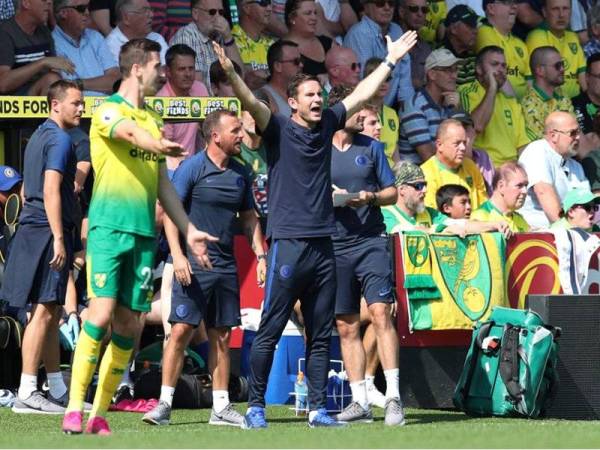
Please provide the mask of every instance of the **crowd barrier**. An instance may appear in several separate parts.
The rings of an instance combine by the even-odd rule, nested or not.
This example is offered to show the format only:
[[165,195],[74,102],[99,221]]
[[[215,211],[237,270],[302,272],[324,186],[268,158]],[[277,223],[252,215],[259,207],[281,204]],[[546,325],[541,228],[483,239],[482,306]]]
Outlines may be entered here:
[[[520,308],[524,307],[526,294],[558,294],[563,293],[559,279],[558,253],[553,233],[519,233],[507,241],[505,257],[505,278],[503,291],[507,294],[507,302],[511,307]],[[397,296],[397,329],[401,347],[441,347],[446,346],[463,347],[469,343],[471,332],[465,329],[455,330],[410,330],[407,293],[404,284],[404,267],[399,234],[391,237],[393,248],[396,292]],[[244,237],[236,235],[235,248],[241,291],[241,309],[252,308],[259,309],[264,296],[264,290],[257,286],[255,275],[256,259]],[[587,283],[583,289],[583,294],[596,294],[600,292],[600,249],[591,257]],[[234,347],[241,347],[241,331],[235,330],[232,342]],[[442,298],[441,302],[452,302],[453,298]]]

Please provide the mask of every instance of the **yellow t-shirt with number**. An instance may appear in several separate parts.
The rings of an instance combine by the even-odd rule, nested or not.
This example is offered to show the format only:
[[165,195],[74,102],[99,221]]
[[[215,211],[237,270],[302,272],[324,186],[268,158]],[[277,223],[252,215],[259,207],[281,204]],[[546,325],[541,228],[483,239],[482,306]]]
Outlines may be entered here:
[[242,62],[251,67],[252,70],[268,70],[267,57],[268,48],[275,42],[272,38],[265,36],[260,36],[257,41],[251,39],[241,27],[238,23],[232,27],[232,35],[239,51]]
[[399,127],[400,121],[397,112],[392,108],[384,104],[383,107],[379,114],[379,119],[382,125],[380,140],[385,146],[385,154],[391,168],[394,164],[392,156],[396,149],[399,135]]
[[[478,134],[474,143],[474,147],[486,150],[496,167],[505,162],[519,159],[517,149],[529,143],[530,139],[527,133],[521,106],[515,97],[510,97],[500,91],[496,95],[494,109],[490,120],[482,133]],[[458,87],[463,108],[470,113],[480,104],[485,95],[486,89],[477,81]]]
[[492,45],[500,47],[504,50],[507,66],[508,78],[518,98],[522,98],[526,93],[528,86],[525,78],[531,77],[531,72],[529,64],[529,52],[524,42],[520,39],[510,33],[508,36],[503,36],[496,28],[485,22],[478,30],[476,42],[476,51],[478,52],[483,48]]
[[437,33],[437,29],[446,17],[448,11],[446,3],[444,0],[429,0],[428,4],[429,8],[429,11],[426,16],[425,24],[418,32],[420,39],[430,44],[434,48],[438,47]]
[[527,232],[531,228],[524,218],[516,211],[510,213],[504,214],[497,209],[489,199],[479,208],[471,213],[470,219],[485,222],[494,222],[503,221],[507,223],[512,232]]
[[427,191],[425,197],[425,205],[435,209],[437,208],[436,195],[438,189],[445,185],[451,184],[455,184],[463,186],[469,190],[472,209],[476,209],[488,199],[484,181],[482,175],[477,166],[471,159],[466,158],[458,169],[454,170],[447,167],[441,163],[437,156],[433,156],[420,166],[427,182]]
[[563,36],[559,37],[552,33],[546,26],[541,26],[531,31],[527,36],[526,43],[530,55],[537,47],[547,46],[551,46],[556,48],[562,57],[565,64],[565,81],[561,88],[563,95],[569,98],[577,96],[581,91],[578,76],[586,71],[586,58],[578,38],[577,34],[571,31],[565,31]]
[[138,148],[127,142],[113,138],[113,133],[116,125],[125,120],[134,120],[137,126],[147,131],[155,138],[161,138],[163,124],[162,120],[150,107],[136,108],[119,95],[115,94],[106,99],[93,114],[90,131],[90,153],[95,176],[91,203],[89,209],[89,229],[97,226],[151,237],[155,237],[155,210],[158,191],[159,173],[159,166],[165,162],[165,158]]

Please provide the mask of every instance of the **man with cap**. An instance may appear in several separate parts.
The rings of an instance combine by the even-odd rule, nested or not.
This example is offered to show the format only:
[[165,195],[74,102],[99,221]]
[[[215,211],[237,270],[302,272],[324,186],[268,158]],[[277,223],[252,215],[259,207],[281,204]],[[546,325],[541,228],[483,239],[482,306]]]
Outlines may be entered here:
[[[427,22],[427,14],[431,10],[427,0],[401,0],[398,4],[398,21],[403,30],[413,30],[419,32],[422,30]],[[412,83],[415,89],[421,88],[425,82],[425,72],[424,67],[426,59],[432,51],[431,45],[421,37],[409,53],[411,61],[411,71]]]
[[4,236],[4,208],[7,201],[8,197],[14,193],[19,193],[21,186],[22,177],[16,170],[8,166],[0,165],[0,253],[2,256],[3,261],[6,257],[7,243],[7,237]]
[[467,136],[466,131],[461,122],[453,119],[446,119],[439,126],[435,140],[436,154],[420,166],[423,172],[429,188],[425,196],[425,204],[432,208],[436,208],[436,194],[439,188],[447,184],[461,185],[469,191],[470,202],[473,208],[478,208],[487,198],[487,192],[483,178],[476,165],[472,160],[466,157]]
[[478,221],[462,219],[453,219],[435,209],[425,206],[424,202],[427,191],[427,183],[423,172],[420,167],[407,161],[401,161],[394,166],[393,171],[396,178],[395,183],[398,193],[397,201],[394,205],[386,206],[381,209],[388,234],[416,230],[434,233],[444,232],[450,234],[464,235],[468,233],[479,233],[489,231],[500,231],[508,238],[512,232],[504,221],[496,221],[489,223]]
[[574,114],[573,106],[569,97],[563,95],[562,87],[565,83],[565,64],[561,55],[553,46],[541,46],[532,51],[530,62],[530,67],[534,78],[534,82],[521,102],[527,130],[532,139],[538,139],[542,137],[544,130],[544,121],[549,114],[554,111],[566,111]]
[[400,159],[418,163],[425,161],[435,154],[435,146],[434,142],[438,126],[443,120],[451,116],[459,106],[459,97],[456,87],[456,80],[459,63],[463,62],[446,49],[437,49],[428,56],[425,63],[426,82],[425,87],[417,91],[405,104],[401,116],[400,138],[398,148]]
[[587,231],[591,231],[594,226],[594,218],[595,214],[598,210],[599,197],[586,188],[577,188],[568,192],[563,201],[562,206],[561,218],[552,224],[551,229],[560,229],[581,228]]
[[511,32],[516,20],[518,9],[516,0],[483,0],[483,7],[485,11],[487,20],[478,30],[476,42],[476,51],[480,52],[483,48],[490,46],[498,46],[503,50],[506,59],[508,79],[508,83],[499,87],[505,92],[520,99],[526,93],[527,87],[526,78],[531,76],[529,65],[529,52],[524,42]]
[[475,48],[477,33],[477,28],[479,17],[468,5],[460,4],[451,8],[444,22],[446,28],[444,38],[442,43],[442,47],[451,51],[454,56],[463,60],[463,64],[459,67],[459,71],[457,77],[457,85],[461,85],[466,83],[471,82],[475,79],[475,63],[476,55]]

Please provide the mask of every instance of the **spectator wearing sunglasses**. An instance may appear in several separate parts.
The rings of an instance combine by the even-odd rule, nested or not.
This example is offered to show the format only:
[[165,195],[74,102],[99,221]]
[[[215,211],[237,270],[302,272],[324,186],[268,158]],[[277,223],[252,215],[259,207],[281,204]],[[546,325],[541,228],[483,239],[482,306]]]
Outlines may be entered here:
[[356,55],[351,49],[343,47],[333,47],[328,52],[325,60],[325,64],[327,71],[327,80],[324,84],[324,90],[328,93],[335,87],[340,86],[353,87],[357,85],[361,78],[361,66],[357,59]]
[[[403,0],[399,2],[398,13],[399,23],[404,30],[413,30],[419,33],[423,30],[427,22],[426,17],[430,10],[427,0]],[[420,35],[421,38],[410,52],[411,68],[411,76],[413,87],[418,90],[425,85],[425,70],[424,68],[426,59],[432,51],[432,46]]]
[[425,62],[426,82],[425,87],[417,91],[405,104],[401,116],[400,136],[398,147],[400,158],[419,163],[426,161],[435,154],[435,138],[440,123],[451,116],[456,110],[460,103],[456,85],[456,78],[461,60],[455,57],[448,49],[437,49],[430,54]]
[[598,231],[592,229],[597,227],[594,222],[595,215],[599,208],[599,197],[588,189],[582,188],[578,188],[568,192],[562,203],[561,218],[550,226],[553,229],[561,229],[580,228],[589,231]]
[[239,4],[239,24],[234,25],[232,29],[232,34],[240,54],[241,59],[245,66],[245,80],[250,89],[254,90],[260,88],[267,82],[268,74],[267,54],[269,47],[273,44],[274,40],[266,34],[271,15],[271,0],[241,0]]
[[120,78],[120,74],[117,61],[107,46],[103,37],[98,31],[88,28],[89,22],[89,0],[55,0],[54,5],[54,14],[57,24],[52,33],[56,49],[58,55],[69,59],[75,66],[75,73],[61,72],[61,76],[65,79],[79,79],[82,84],[84,95],[89,96],[103,96],[112,92],[112,87],[115,81]]
[[267,54],[268,67],[270,75],[268,83],[262,89],[269,99],[269,105],[272,113],[278,113],[287,117],[291,116],[292,112],[287,100],[287,89],[291,81],[297,74],[301,72],[303,66],[298,46],[295,42],[283,40],[279,40],[270,47]]
[[[386,46],[386,36],[396,41],[403,33],[402,27],[392,22],[396,0],[362,0],[364,11],[362,19],[349,30],[344,39],[344,46],[352,48],[363,68],[369,59],[375,57],[384,59],[387,53]],[[405,55],[395,66],[389,85],[389,90],[385,98],[385,104],[397,109],[414,94],[411,75],[411,63],[409,55]]]
[[438,129],[435,143],[436,151],[435,155],[420,166],[428,183],[429,189],[425,197],[425,204],[433,208],[437,208],[436,195],[439,188],[449,184],[460,185],[466,188],[469,193],[470,204],[474,210],[487,200],[487,193],[483,177],[476,164],[466,156],[467,138],[466,130],[460,121],[453,119],[448,119],[443,121]]
[[165,64],[165,57],[168,46],[164,38],[159,34],[151,31],[153,13],[147,0],[118,0],[116,6],[116,15],[117,25],[104,40],[116,60],[118,61],[121,48],[124,44],[133,39],[137,39],[146,38],[156,42],[161,46],[160,60],[163,65]]
[[502,84],[501,88],[507,95],[514,96],[520,99],[525,95],[528,87],[526,79],[531,76],[529,65],[529,52],[525,43],[511,32],[516,20],[518,9],[516,0],[482,0],[487,19],[478,30],[476,42],[476,51],[480,52],[484,47],[495,46],[502,48],[506,59],[508,79],[509,83]]
[[530,67],[534,78],[534,82],[521,102],[527,130],[531,139],[538,139],[542,137],[544,130],[544,120],[552,111],[563,111],[574,113],[573,107],[570,98],[563,96],[562,88],[565,82],[565,63],[560,54],[554,47],[545,46],[536,48],[531,54]]
[[545,20],[545,24],[529,32],[526,42],[530,54],[538,47],[547,46],[555,47],[564,61],[565,81],[563,88],[563,94],[570,98],[578,95],[581,90],[586,91],[587,87],[585,74],[586,62],[585,56],[576,33],[568,29],[571,16],[571,0],[547,0],[542,9]]
[[570,190],[578,188],[590,189],[589,182],[585,175],[581,164],[574,159],[579,143],[580,129],[576,119],[573,114],[558,111],[552,113],[546,118],[544,130],[544,137],[529,144],[524,150],[519,158],[519,162],[525,169],[529,177],[528,190],[529,196],[520,212],[532,227],[547,228],[560,218],[561,205]]
[[203,81],[206,86],[211,86],[210,71],[211,64],[218,59],[212,47],[212,41],[216,41],[223,46],[228,57],[242,68],[243,64],[229,25],[225,18],[222,0],[192,0],[191,4],[192,12],[192,22],[178,30],[169,43],[171,46],[177,44],[184,44],[193,49],[196,54],[195,66],[196,72],[196,79]]
[[457,85],[462,85],[474,81],[475,77],[475,65],[476,57],[475,48],[477,33],[477,29],[479,18],[475,12],[468,5],[458,5],[450,9],[445,20],[445,36],[442,43],[442,47],[448,49],[458,58],[463,59],[463,64],[459,67],[459,71],[457,77]]

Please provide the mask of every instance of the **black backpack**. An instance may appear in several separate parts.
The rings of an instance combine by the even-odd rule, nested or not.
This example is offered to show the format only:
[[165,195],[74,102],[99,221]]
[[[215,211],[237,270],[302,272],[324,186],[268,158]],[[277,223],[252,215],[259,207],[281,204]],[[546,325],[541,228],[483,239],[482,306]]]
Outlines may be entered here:
[[18,388],[20,381],[20,375],[22,367],[21,347],[24,329],[22,325],[12,317],[0,314],[0,388],[13,390]]

